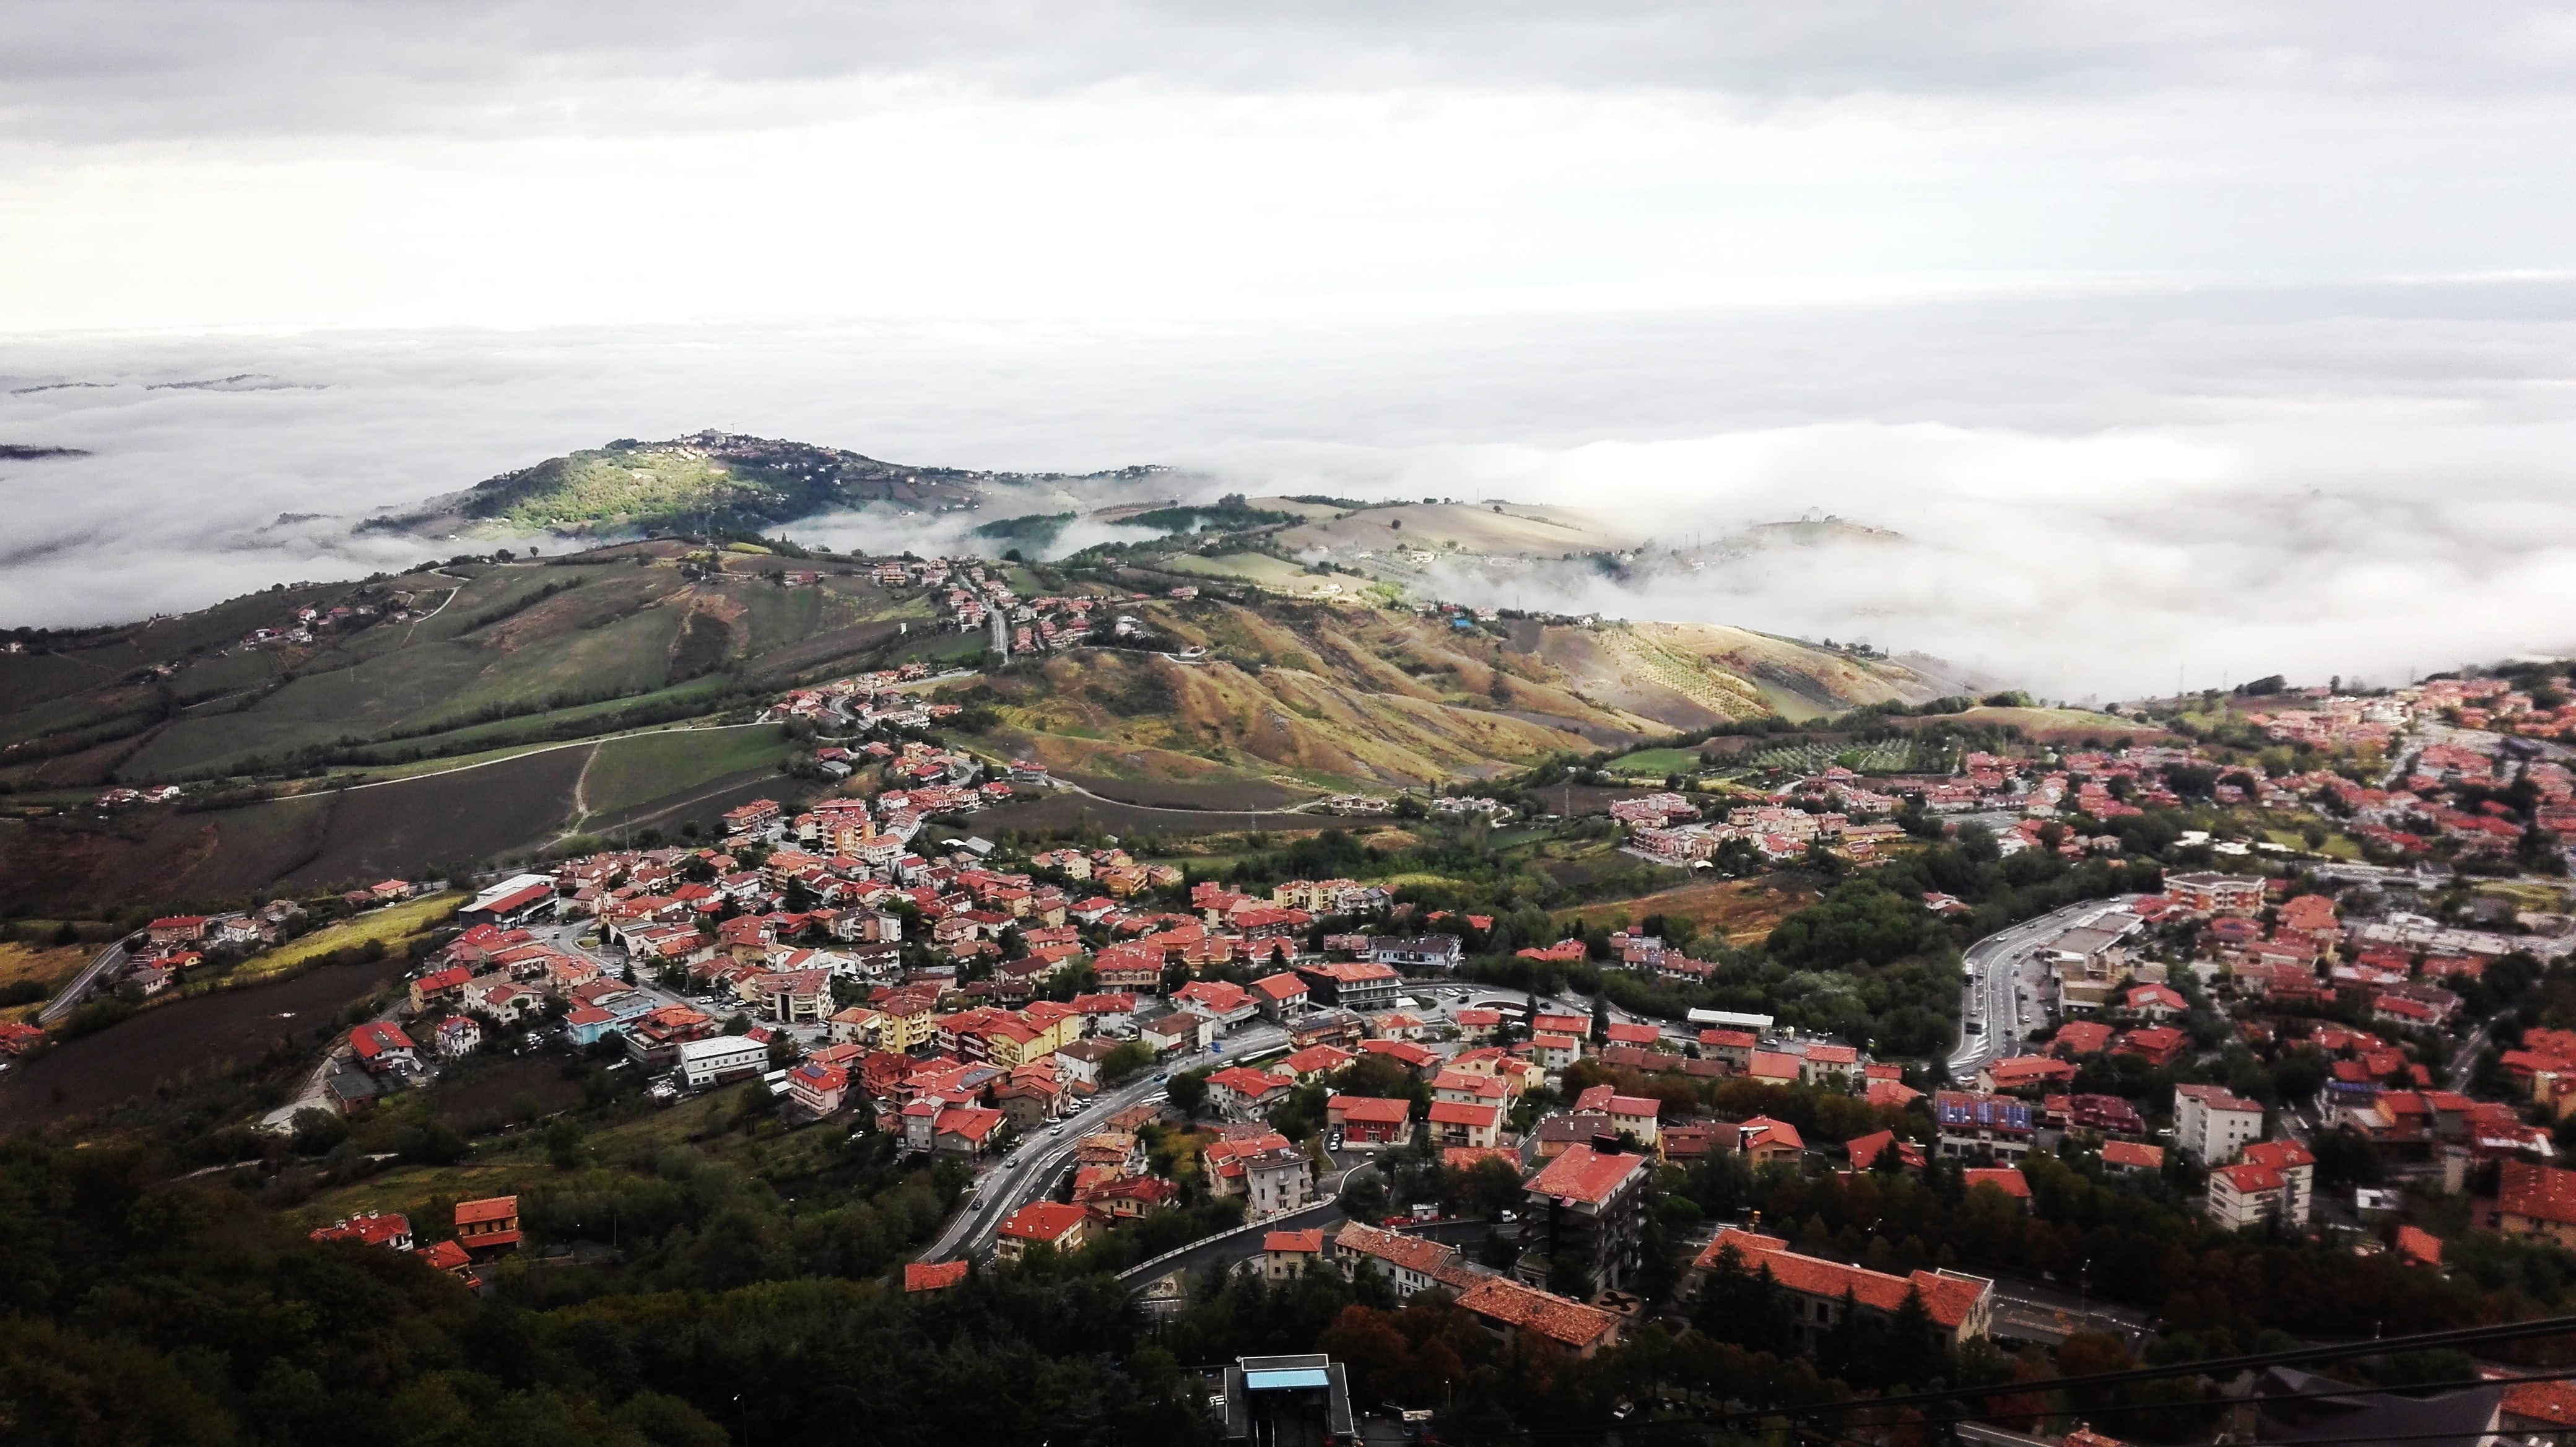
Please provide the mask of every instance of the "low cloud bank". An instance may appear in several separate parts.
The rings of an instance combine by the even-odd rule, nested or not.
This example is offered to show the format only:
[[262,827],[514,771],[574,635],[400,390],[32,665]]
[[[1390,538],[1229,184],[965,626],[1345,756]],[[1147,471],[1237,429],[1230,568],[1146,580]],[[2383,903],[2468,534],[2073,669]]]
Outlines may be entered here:
[[[1445,583],[1461,598],[1627,616],[1701,619],[1925,651],[2065,697],[2124,696],[2279,672],[2388,681],[2467,660],[2576,647],[2576,287],[2522,281],[2476,286],[2036,298],[1806,309],[1418,322],[1378,329],[831,329],[32,339],[0,344],[0,443],[88,449],[91,455],[0,463],[0,626],[106,621],[193,607],[281,579],[358,575],[484,544],[351,537],[354,521],[568,449],[712,426],[831,443],[897,461],[1068,472],[1160,461],[1210,476],[1204,490],[1509,500],[1593,509],[1651,539],[1628,580],[1566,567]],[[825,519],[793,531],[837,547],[950,549],[983,517]],[[1726,550],[1743,528],[1816,513],[1897,532],[1904,539]],[[1067,528],[1050,552],[1140,533],[1087,521]]]

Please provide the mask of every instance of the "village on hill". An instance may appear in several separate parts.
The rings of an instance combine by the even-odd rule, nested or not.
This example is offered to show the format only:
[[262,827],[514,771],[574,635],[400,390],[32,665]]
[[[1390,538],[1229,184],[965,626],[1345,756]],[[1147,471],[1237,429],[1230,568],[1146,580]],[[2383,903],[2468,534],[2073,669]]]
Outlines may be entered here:
[[[1859,751],[1739,750],[1722,730],[1660,746],[1664,777],[1623,772],[1617,754],[1403,799],[1321,799],[1310,831],[1242,836],[1221,855],[1079,828],[982,828],[990,812],[1073,788],[1042,763],[963,741],[957,671],[915,662],[785,688],[761,714],[797,739],[796,789],[726,807],[703,831],[568,853],[466,880],[384,880],[334,896],[154,918],[92,986],[145,1013],[328,931],[427,907],[398,982],[331,1037],[322,1063],[258,1112],[257,1129],[291,1145],[258,1170],[304,1181],[312,1239],[411,1253],[484,1294],[527,1291],[531,1270],[612,1269],[625,1252],[570,1216],[551,1179],[619,1132],[673,1129],[870,1152],[887,1176],[937,1182],[939,1209],[876,1249],[901,1292],[930,1298],[991,1272],[1110,1271],[1161,1320],[1189,1320],[1194,1277],[1291,1286],[1309,1277],[1461,1311],[1500,1350],[1592,1358],[1680,1332],[1853,1376],[1865,1344],[1950,1362],[2098,1337],[2131,1352],[2198,1334],[2298,1326],[2307,1304],[2213,1303],[2186,1321],[2146,1267],[2110,1265],[2081,1232],[2188,1234],[2215,1258],[2299,1249],[2474,1291],[2461,1263],[2576,1241],[2576,974],[2562,839],[2576,820],[2563,697],[2504,677],[2446,678],[2360,696],[2324,689],[2136,708],[2148,735],[2051,739],[1990,725],[1890,770]],[[941,601],[945,628],[987,634],[996,660],[1097,644],[1157,649],[1122,596],[1018,597],[996,569],[953,558],[877,565]],[[441,1101],[529,1060],[559,1062],[582,1099],[523,1123],[548,1154],[456,1193],[426,1189],[471,1144],[419,1145]],[[1662,888],[1611,910],[1543,874],[1543,849],[1566,839]],[[29,1019],[0,1024],[0,1045],[31,1080],[55,1052],[115,1050],[117,1027],[68,1039]],[[1701,902],[1795,901],[1741,938],[1702,924]],[[2554,1392],[2514,1389],[2498,1421],[2576,1428]],[[408,1201],[367,1184],[385,1160],[422,1185]]]

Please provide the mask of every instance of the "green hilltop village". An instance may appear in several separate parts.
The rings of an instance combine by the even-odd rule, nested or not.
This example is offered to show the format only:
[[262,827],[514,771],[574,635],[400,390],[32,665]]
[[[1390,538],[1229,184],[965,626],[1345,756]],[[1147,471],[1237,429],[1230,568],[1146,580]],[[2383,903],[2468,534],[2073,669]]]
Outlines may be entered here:
[[[1448,602],[1563,577],[1722,569],[1765,550],[1908,546],[1838,518],[1657,543],[1567,509],[1223,495],[1156,468],[1077,476],[964,473],[717,433],[578,453],[366,525],[461,549],[395,576],[289,585],[131,626],[9,633],[0,656],[0,1337],[0,1420],[13,1443],[1777,1442],[1793,1431],[1856,1444],[2322,1440],[2314,1409],[2341,1388],[2406,1385],[2407,1432],[2552,1437],[2576,1421],[2534,1332],[2576,1307],[2576,943],[2563,842],[2576,827],[2567,665],[2517,661],[2386,687],[2284,680],[2092,709],[2054,705],[1866,644]],[[825,512],[947,525],[953,556],[837,553],[775,535]]]

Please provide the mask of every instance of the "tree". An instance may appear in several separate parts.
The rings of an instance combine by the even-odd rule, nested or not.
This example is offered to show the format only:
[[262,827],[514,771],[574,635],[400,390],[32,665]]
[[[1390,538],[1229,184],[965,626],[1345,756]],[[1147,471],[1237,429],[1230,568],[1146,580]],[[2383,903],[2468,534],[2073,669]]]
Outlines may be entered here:
[[1209,1072],[1203,1067],[1197,1070],[1183,1072],[1172,1077],[1168,1084],[1169,1097],[1173,1105],[1187,1116],[1194,1117],[1205,1105],[1208,1092],[1206,1079]]

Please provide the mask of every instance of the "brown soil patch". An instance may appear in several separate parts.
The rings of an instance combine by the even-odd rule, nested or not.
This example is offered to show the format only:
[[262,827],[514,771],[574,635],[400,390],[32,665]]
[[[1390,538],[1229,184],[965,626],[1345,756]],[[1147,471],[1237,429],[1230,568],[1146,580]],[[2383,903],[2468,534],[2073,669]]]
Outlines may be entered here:
[[390,958],[362,965],[321,967],[274,985],[224,991],[145,1009],[133,1018],[95,1034],[68,1041],[0,1078],[0,1132],[32,1129],[150,1095],[161,1085],[187,1076],[223,1073],[261,1058],[283,1041],[302,1051],[316,1052],[334,1031],[338,1010],[401,975],[404,960]]
[[1686,916],[1699,925],[1704,933],[1716,932],[1732,945],[1758,944],[1785,918],[1818,898],[1811,890],[1777,888],[1762,880],[1697,882],[1639,898],[1590,904],[1576,914],[1587,923],[1603,922],[1623,913],[1632,923],[1654,914]]

